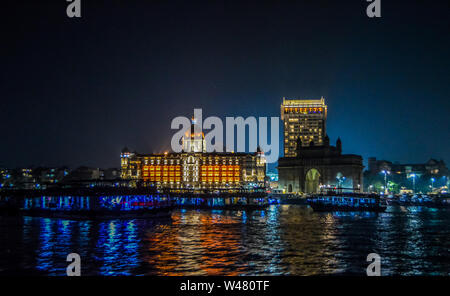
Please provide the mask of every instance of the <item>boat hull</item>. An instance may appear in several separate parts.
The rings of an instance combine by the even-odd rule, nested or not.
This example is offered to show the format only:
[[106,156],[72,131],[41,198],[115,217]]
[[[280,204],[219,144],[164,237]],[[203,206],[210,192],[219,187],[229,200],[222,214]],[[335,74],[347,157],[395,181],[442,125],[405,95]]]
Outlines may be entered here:
[[168,208],[154,209],[144,209],[125,211],[103,210],[65,211],[61,210],[39,209],[20,209],[19,214],[26,216],[38,217],[53,218],[76,220],[97,220],[120,219],[171,219],[171,213],[172,207]]
[[321,212],[332,212],[336,211],[355,212],[384,212],[386,209],[386,207],[379,206],[367,207],[358,207],[350,206],[338,205],[340,206],[335,205],[331,205],[317,204],[311,203],[310,206],[312,207],[314,211]]
[[197,209],[218,210],[263,210],[269,207],[269,204],[255,205],[242,205],[236,204],[215,206],[203,205],[179,204],[181,205],[176,205],[176,208],[183,209]]

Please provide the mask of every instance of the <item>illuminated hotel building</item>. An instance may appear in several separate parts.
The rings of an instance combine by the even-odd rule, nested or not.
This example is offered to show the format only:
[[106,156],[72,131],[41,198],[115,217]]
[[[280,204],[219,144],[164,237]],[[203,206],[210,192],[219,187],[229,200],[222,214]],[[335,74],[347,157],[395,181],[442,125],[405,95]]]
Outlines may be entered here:
[[297,139],[300,139],[302,146],[310,146],[311,142],[316,146],[322,146],[326,133],[326,127],[327,107],[325,104],[325,100],[323,97],[318,100],[289,100],[283,97],[283,102],[281,106],[281,118],[284,123],[284,157],[295,157],[297,150]]
[[264,155],[259,149],[254,153],[207,152],[203,133],[195,135],[194,130],[194,119],[190,131],[186,133],[182,140],[183,151],[179,153],[149,154],[139,154],[130,152],[125,148],[121,154],[121,175],[122,179],[134,180],[136,184],[140,183],[146,186],[154,186],[158,188],[179,189],[191,189],[195,190],[206,189],[240,189],[254,187],[264,187],[266,166]]

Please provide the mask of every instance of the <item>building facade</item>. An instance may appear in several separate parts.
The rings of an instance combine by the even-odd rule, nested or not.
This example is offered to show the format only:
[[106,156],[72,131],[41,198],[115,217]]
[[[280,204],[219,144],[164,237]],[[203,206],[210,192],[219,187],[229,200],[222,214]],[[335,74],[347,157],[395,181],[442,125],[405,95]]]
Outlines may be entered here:
[[179,153],[149,154],[140,154],[124,149],[121,154],[121,179],[133,180],[145,186],[154,186],[158,188],[177,189],[204,190],[229,189],[247,189],[265,186],[266,163],[263,152],[259,150],[254,153],[205,152],[204,134],[196,135],[192,124],[191,132],[184,135],[182,142],[183,151]]
[[300,139],[302,146],[307,147],[312,142],[317,146],[322,146],[326,133],[327,106],[325,104],[325,100],[323,97],[318,100],[290,100],[283,97],[283,102],[281,105],[281,119],[283,120],[284,134],[284,157],[295,157],[297,150],[297,140]]
[[429,175],[448,175],[449,171],[444,161],[442,160],[431,159],[424,163],[406,164],[394,163],[390,161],[384,160],[378,160],[374,157],[370,157],[368,160],[368,172],[372,174],[378,174],[382,171],[387,171],[393,174],[399,175],[403,175],[407,176],[411,174],[415,174],[416,176]]
[[450,172],[443,160],[430,159],[424,163],[412,163],[402,164],[397,162],[393,162],[385,160],[377,160],[374,156],[368,159],[368,170],[364,172],[366,190],[370,192],[381,192],[387,190],[394,193],[405,192],[435,192],[433,193],[448,191],[449,185],[449,178]]

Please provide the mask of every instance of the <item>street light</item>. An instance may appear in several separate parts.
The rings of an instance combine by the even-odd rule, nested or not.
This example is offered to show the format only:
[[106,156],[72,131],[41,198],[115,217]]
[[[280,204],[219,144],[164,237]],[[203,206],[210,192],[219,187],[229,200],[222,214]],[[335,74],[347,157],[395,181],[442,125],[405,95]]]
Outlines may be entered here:
[[433,192],[434,188],[435,177],[434,179],[433,177],[429,180],[431,180],[431,192]]
[[380,172],[384,174],[384,179],[385,187],[384,185],[385,191],[385,193],[388,193],[387,182],[387,175],[390,174],[390,171],[384,170]]
[[342,191],[342,182],[347,178],[344,176],[340,176],[336,178],[338,181],[338,191],[339,189],[341,193]]

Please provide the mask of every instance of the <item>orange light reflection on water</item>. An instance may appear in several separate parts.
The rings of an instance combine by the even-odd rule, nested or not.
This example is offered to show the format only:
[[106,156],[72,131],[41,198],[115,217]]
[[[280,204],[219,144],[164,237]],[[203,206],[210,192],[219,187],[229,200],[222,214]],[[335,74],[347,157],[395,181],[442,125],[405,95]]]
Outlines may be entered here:
[[155,231],[150,233],[145,239],[149,246],[149,254],[146,259],[147,262],[153,265],[158,275],[227,275],[232,276],[242,274],[243,268],[238,266],[238,262],[235,262],[229,258],[238,258],[240,253],[242,237],[234,228],[226,226],[242,222],[240,217],[219,215],[212,212],[192,212],[186,213],[182,212],[173,212],[172,218],[174,227],[161,226]]

